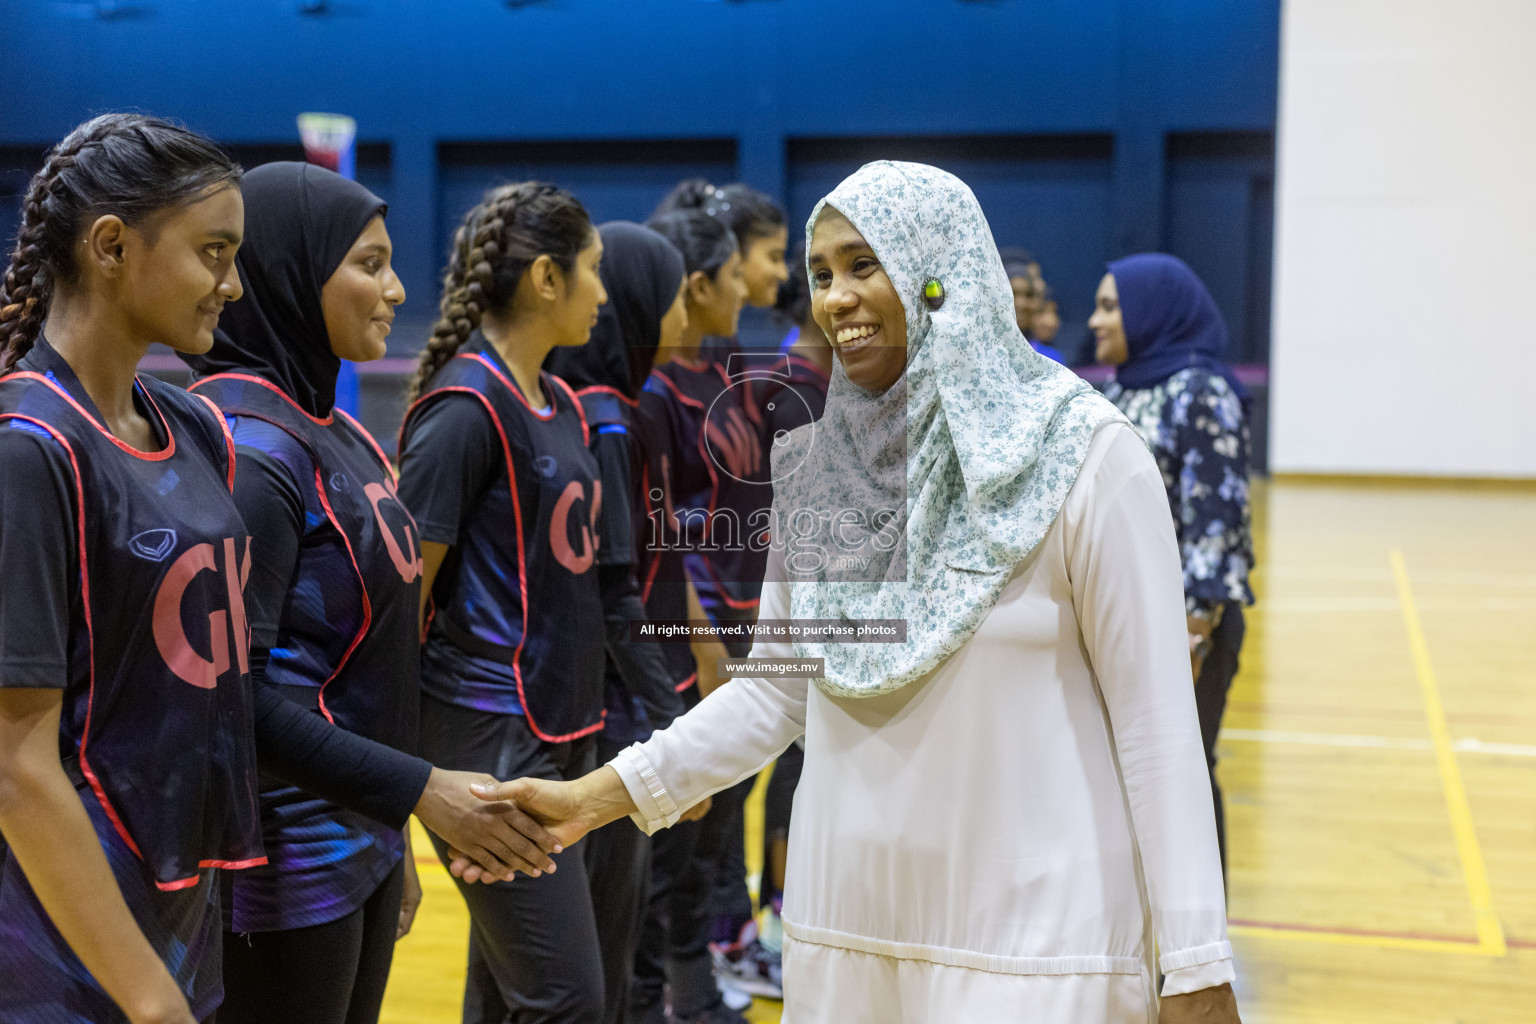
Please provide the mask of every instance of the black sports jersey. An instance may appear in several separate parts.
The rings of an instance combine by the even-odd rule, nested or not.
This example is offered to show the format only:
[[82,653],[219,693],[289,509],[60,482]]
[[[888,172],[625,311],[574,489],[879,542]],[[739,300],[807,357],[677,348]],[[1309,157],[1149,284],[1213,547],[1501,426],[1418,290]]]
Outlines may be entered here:
[[212,404],[149,377],[136,384],[168,440],[160,452],[140,452],[111,435],[56,379],[28,368],[0,380],[0,419],[22,421],[42,429],[67,452],[73,475],[82,621],[75,625],[86,638],[86,657],[69,668],[61,730],[61,752],[85,780],[117,830],[166,890],[196,885],[201,868],[242,866],[262,859],[255,829],[254,770],[243,581],[249,570],[249,538],[230,498],[234,461],[232,441]]
[[667,424],[668,449],[664,452],[672,505],[662,512],[675,528],[688,579],[693,583],[704,609],[715,622],[754,620],[766,565],[772,500],[768,461],[762,449],[748,379],[732,380],[719,365],[687,365],[674,361],[655,368],[641,395],[641,405],[648,415]]
[[601,513],[598,556],[608,630],[605,687],[605,743],[622,746],[646,739],[655,728],[665,728],[684,708],[674,692],[686,687],[689,674],[674,671],[660,645],[631,639],[631,623],[648,619],[635,573],[645,537],[638,535],[647,523],[642,485],[647,457],[643,439],[633,430],[637,402],[613,387],[594,385],[577,391],[590,430],[589,446],[598,465],[608,500]]
[[[339,408],[323,420],[312,418],[269,382],[245,374],[221,374],[196,381],[191,392],[210,398],[227,416],[257,418],[287,431],[309,457],[288,467],[307,488],[306,503],[329,521],[328,542],[302,548],[293,592],[265,670],[269,682],[314,689],[313,705],[333,723],[402,750],[414,746],[417,729],[416,627],[422,566],[415,522],[397,496],[394,469],[366,430]],[[280,458],[289,453],[274,451],[267,454]]]
[[799,355],[790,353],[787,348],[783,352],[784,363],[781,372],[759,375],[753,380],[754,398],[758,403],[761,420],[761,442],[765,455],[770,453],[779,435],[819,419],[824,410],[830,377],[814,363]]
[[[672,484],[673,419],[668,402],[648,397],[642,392],[639,400],[628,411],[638,485],[633,492],[632,513],[636,578],[647,617],[651,619],[681,620],[687,618],[686,571]],[[696,667],[690,646],[684,643],[658,644],[675,689],[684,694],[698,681]]]
[[[216,900],[204,869],[264,863],[257,821],[255,766],[243,586],[250,564],[249,540],[230,496],[234,467],[233,443],[211,403],[148,377],[136,380],[136,399],[164,444],[159,452],[138,451],[113,436],[87,408],[88,398],[62,359],[41,339],[15,372],[0,381],[0,429],[24,430],[44,439],[70,486],[69,585],[79,589],[71,609],[60,727],[61,758],[81,790],[119,886],[141,928],[197,1010],[207,1013],[218,1000]],[[18,871],[10,871],[0,893],[0,1019],[47,1019],[90,1006],[89,1020],[110,1019],[112,1004],[64,945]]]
[[[14,858],[10,858],[0,879],[0,1021],[28,1024],[59,1021],[98,1024],[129,1024],[129,1020],[93,977],[52,922]],[[101,843],[103,854],[137,926],[178,983],[195,1018],[208,1020],[223,999],[220,898],[219,886],[211,881],[170,892],[157,888],[139,858],[115,828],[101,804],[86,796],[83,804]]]
[[[339,409],[322,419],[308,414],[271,383],[253,375],[226,373],[198,380],[190,390],[210,398],[231,419],[244,473],[253,448],[277,462],[299,488],[303,506],[303,535],[275,634],[259,645],[269,647],[264,676],[290,697],[353,732],[403,750],[415,748],[419,708],[419,644],[416,627],[422,566],[414,520],[397,498],[394,469],[367,431]],[[237,933],[324,924],[356,909],[399,861],[404,848],[401,832],[299,790],[264,779],[260,805],[268,865],[234,876],[229,920]]]
[[603,496],[597,467],[587,447],[588,429],[578,400],[563,382],[547,373],[540,376],[551,403],[545,412],[532,409],[492,347],[477,337],[435,375],[426,391],[407,413],[401,435],[402,497],[423,526],[438,522],[425,466],[459,460],[461,439],[434,433],[425,441],[416,429],[435,405],[467,401],[477,404],[494,429],[499,464],[482,490],[457,511],[460,519],[453,546],[433,585],[433,613],[423,654],[423,692],[448,703],[500,713],[526,714],[532,732],[546,742],[564,742],[601,729],[604,621],[596,564],[599,517]]
[[[608,494],[599,519],[598,560],[601,564],[636,564],[638,555],[634,491],[643,470],[644,454],[631,432],[632,412],[635,402],[616,389],[604,386],[592,386],[576,391],[589,432],[589,447],[598,463]],[[606,457],[614,458],[615,466],[604,467],[603,462]]]

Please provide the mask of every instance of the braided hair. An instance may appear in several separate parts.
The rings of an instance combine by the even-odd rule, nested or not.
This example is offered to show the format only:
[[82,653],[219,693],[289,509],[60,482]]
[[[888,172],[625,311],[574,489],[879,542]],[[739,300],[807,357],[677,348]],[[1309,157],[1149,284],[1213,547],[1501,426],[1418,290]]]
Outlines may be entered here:
[[23,201],[21,223],[0,290],[0,373],[10,373],[39,337],[57,285],[72,283],[78,274],[74,246],[78,237],[98,216],[116,215],[130,226],[138,226],[155,213],[186,203],[219,186],[238,186],[242,172],[238,164],[209,139],[172,122],[143,115],[118,113],[98,116],[78,126],[49,151],[41,170],[32,177]]
[[657,217],[681,210],[698,210],[725,225],[735,235],[744,258],[753,242],[772,235],[787,224],[784,211],[770,196],[743,183],[734,183],[719,188],[701,177],[682,181],[665,197],[652,216]]
[[467,212],[456,231],[442,290],[439,313],[407,389],[408,402],[414,402],[434,376],[481,325],[484,314],[500,312],[511,305],[523,275],[539,256],[546,255],[567,274],[573,271],[578,254],[590,243],[594,232],[588,214],[578,200],[569,193],[545,182],[506,184],[486,192],[480,203]]

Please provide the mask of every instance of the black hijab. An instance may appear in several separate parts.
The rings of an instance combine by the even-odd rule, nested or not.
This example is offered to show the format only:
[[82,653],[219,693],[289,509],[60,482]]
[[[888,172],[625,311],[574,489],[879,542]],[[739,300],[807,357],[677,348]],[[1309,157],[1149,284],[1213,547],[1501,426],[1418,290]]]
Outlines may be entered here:
[[608,296],[586,346],[555,348],[546,359],[545,369],[564,379],[574,390],[598,385],[616,388],[635,399],[646,381],[660,341],[660,323],[676,299],[685,271],[684,257],[667,239],[650,229],[631,222],[617,221],[601,225],[598,230],[604,246],[599,273]]
[[244,175],[241,187],[245,209],[244,241],[235,258],[245,295],[225,307],[209,353],[182,357],[199,377],[228,371],[250,373],[277,385],[311,415],[322,418],[331,414],[340,359],[332,352],[322,310],[321,290],[373,217],[383,215],[388,206],[366,188],[322,167],[299,162],[274,162],[259,166]]

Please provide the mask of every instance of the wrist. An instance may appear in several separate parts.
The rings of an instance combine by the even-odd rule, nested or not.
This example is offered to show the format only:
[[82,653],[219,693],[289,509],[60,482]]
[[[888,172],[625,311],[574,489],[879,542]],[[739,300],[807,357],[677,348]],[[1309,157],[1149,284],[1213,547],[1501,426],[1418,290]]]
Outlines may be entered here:
[[413,809],[413,813],[425,823],[430,823],[435,811],[441,807],[442,803],[441,791],[443,786],[448,784],[447,773],[435,766],[432,767],[421,793]]
[[578,811],[583,823],[589,831],[634,813],[637,807],[617,771],[607,764],[575,781]]

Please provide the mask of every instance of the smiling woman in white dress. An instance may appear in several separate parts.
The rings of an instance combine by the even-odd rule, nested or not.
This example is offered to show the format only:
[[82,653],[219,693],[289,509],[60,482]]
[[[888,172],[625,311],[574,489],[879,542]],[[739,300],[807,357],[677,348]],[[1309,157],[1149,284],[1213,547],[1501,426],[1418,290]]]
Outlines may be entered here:
[[924,165],[880,162],[865,166],[820,203],[807,228],[814,315],[839,354],[823,421],[792,433],[775,457],[775,506],[781,516],[808,509],[789,551],[774,551],[759,619],[906,619],[906,641],[884,644],[757,642],[753,657],[824,657],[822,678],[736,678],[668,728],[575,783],[515,780],[483,795],[512,797],[567,841],[626,814],[648,833],[672,824],[687,806],[756,772],[803,735],[806,765],[794,808],[784,907],[784,1020],[790,1024],[859,1021],[947,1024],[1237,1021],[1221,877],[1185,637],[1180,564],[1162,481],[1151,455],[1119,413],[1072,374],[1033,352],[1015,325],[1008,281],[975,196],[954,176]]

